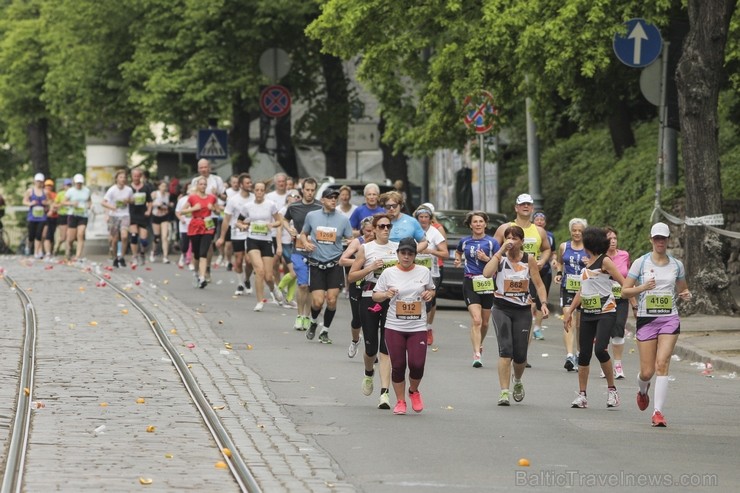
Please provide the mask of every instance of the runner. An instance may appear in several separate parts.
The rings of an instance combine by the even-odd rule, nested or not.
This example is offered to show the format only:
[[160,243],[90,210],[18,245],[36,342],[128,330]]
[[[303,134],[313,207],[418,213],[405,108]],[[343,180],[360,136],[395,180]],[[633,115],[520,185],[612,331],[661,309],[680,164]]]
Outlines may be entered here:
[[351,219],[351,217],[354,212],[358,207],[357,205],[351,203],[350,201],[352,194],[352,190],[348,185],[344,185],[339,188],[339,193],[337,210],[342,214],[349,219]]
[[483,268],[493,255],[500,247],[499,241],[485,233],[489,215],[482,211],[471,211],[466,216],[464,223],[472,231],[472,235],[462,238],[456,247],[454,265],[459,268],[464,263],[463,295],[471,320],[470,337],[473,350],[473,367],[478,368],[482,367],[482,354],[493,302],[494,283],[493,279],[483,277]]
[[[545,318],[549,315],[546,289],[540,277],[540,270],[534,257],[522,250],[525,237],[522,227],[511,225],[504,232],[505,242],[484,267],[483,274],[487,279],[496,276],[496,288],[494,295],[492,314],[499,350],[498,373],[501,391],[498,402],[498,406],[509,406],[509,388],[512,377],[511,373],[512,363],[514,368],[513,383],[513,397],[516,402],[521,402],[526,394],[521,380],[526,367],[531,321],[531,304],[536,303]],[[536,286],[537,298],[533,299],[530,293],[530,282]]]
[[388,301],[378,302],[373,299],[373,290],[380,274],[385,269],[398,263],[397,250],[399,243],[388,241],[392,227],[388,214],[376,214],[370,219],[375,238],[359,247],[348,276],[348,282],[355,283],[362,280],[361,292],[358,311],[365,343],[364,360],[364,376],[361,390],[367,397],[373,393],[374,362],[379,361],[381,388],[378,409],[390,409],[389,391],[391,378],[391,364],[385,339],[385,325],[388,307]]
[[307,260],[308,253],[305,249],[299,234],[303,228],[306,216],[309,212],[321,209],[322,205],[314,200],[317,184],[315,178],[309,177],[304,180],[302,188],[302,201],[291,204],[287,209],[283,219],[283,225],[295,240],[294,251],[292,262],[296,276],[298,289],[297,294],[298,314],[294,326],[295,330],[304,331],[308,329],[310,325],[311,301],[309,297],[309,272]]
[[[430,260],[428,267],[431,271],[433,281],[437,290],[441,283],[441,273],[438,261],[448,257],[449,253],[448,247],[446,239],[436,227],[432,226],[433,220],[433,211],[429,208],[429,204],[425,204],[418,207],[414,213],[413,216],[419,223],[423,230],[428,244],[426,249],[417,255],[417,264],[420,259],[427,258]],[[426,305],[427,319],[427,346],[431,346],[434,340],[432,324],[436,313],[436,296]]]
[[618,407],[620,402],[618,393],[614,383],[613,365],[607,349],[616,320],[616,302],[612,288],[613,280],[623,287],[624,279],[614,263],[606,254],[609,244],[605,230],[597,227],[587,227],[583,233],[583,245],[589,259],[581,272],[580,288],[574,297],[571,305],[563,310],[564,327],[567,332],[572,322],[572,314],[579,306],[582,312],[579,339],[578,374],[579,392],[571,407],[576,408],[587,408],[587,386],[590,368],[590,361],[593,353],[599,361],[607,381],[607,408]]
[[656,377],[652,419],[652,427],[667,427],[663,411],[668,389],[670,360],[680,332],[680,320],[676,305],[677,298],[686,301],[690,300],[692,296],[685,278],[685,271],[683,263],[666,252],[670,229],[665,223],[655,223],[650,231],[652,251],[637,259],[632,265],[622,292],[623,296],[639,294],[638,298],[636,339],[640,360],[640,370],[637,381],[639,388],[637,395],[637,405],[640,410],[646,410],[650,401],[648,393],[653,375],[657,373]]
[[[560,284],[560,305],[563,310],[571,305],[576,294],[580,288],[581,272],[588,259],[583,246],[583,231],[588,225],[586,220],[581,218],[572,218],[568,223],[571,240],[560,244],[557,255],[557,270],[555,282]],[[580,325],[580,312],[575,312],[575,320],[571,330],[564,330],[563,339],[566,352],[564,367],[568,372],[578,370],[575,355],[577,351],[578,332]]]
[[424,405],[419,386],[424,373],[427,348],[426,343],[427,333],[426,312],[422,304],[430,301],[435,296],[434,285],[429,268],[414,264],[418,246],[413,237],[406,237],[399,242],[397,252],[398,264],[383,271],[374,288],[372,298],[376,303],[389,302],[385,326],[385,339],[392,368],[392,382],[397,401],[393,410],[394,414],[401,415],[406,414],[407,408],[405,396],[407,366],[409,371],[409,395],[413,410],[418,413],[423,410]]
[[150,262],[155,262],[156,256],[156,244],[161,244],[162,252],[162,262],[166,264],[170,263],[169,256],[170,216],[170,206],[169,187],[167,182],[163,180],[159,183],[157,190],[151,193],[152,203],[152,227],[154,235],[154,242],[150,254]]
[[[552,232],[546,230],[546,214],[542,211],[538,211],[533,214],[533,220],[534,224],[543,229],[546,233],[550,247],[550,251],[553,253],[556,245],[554,236]],[[545,286],[548,298],[553,278],[552,265],[554,262],[555,255],[551,255],[550,260],[542,266],[540,273],[541,280]],[[544,336],[542,333],[542,313],[538,311],[535,317],[534,328],[532,334],[536,340],[544,340]]]
[[[358,350],[360,343],[360,334],[362,327],[360,312],[360,299],[362,292],[362,280],[351,282],[348,280],[348,292],[352,317],[350,322],[351,332],[351,340],[348,350],[348,357],[353,359]],[[357,252],[366,244],[375,239],[375,231],[373,225],[373,217],[363,219],[361,225],[362,231],[362,235],[352,240],[349,244],[340,258],[340,264],[346,272],[345,277],[349,279],[348,271],[354,262]]]
[[318,317],[325,302],[326,306],[323,321],[323,326],[319,334],[319,341],[325,344],[332,344],[328,336],[328,330],[335,315],[338,295],[344,279],[342,268],[338,262],[343,250],[342,239],[353,239],[353,233],[349,222],[346,217],[336,212],[336,203],[339,192],[328,187],[322,194],[322,209],[310,212],[306,216],[300,237],[308,253],[309,275],[311,298],[311,322],[306,337],[309,341],[314,338],[318,323]]
[[132,183],[130,185],[134,193],[133,200],[129,205],[130,222],[129,231],[129,240],[131,245],[132,255],[132,266],[144,263],[148,241],[148,228],[151,218],[152,209],[151,186],[143,180],[143,170],[136,168],[131,171]]
[[360,232],[361,222],[364,218],[372,216],[379,213],[384,213],[385,211],[379,204],[380,190],[377,184],[373,183],[370,183],[364,186],[363,192],[365,199],[365,203],[359,206],[352,213],[350,217],[350,222],[355,236],[359,236]]
[[82,258],[85,242],[86,229],[88,222],[88,215],[92,205],[90,189],[84,185],[84,178],[82,174],[75,174],[73,179],[74,183],[74,187],[67,190],[65,194],[64,206],[69,208],[67,235],[65,239],[67,245],[65,250],[71,254],[75,240],[77,242],[75,255],[73,260],[78,260]]
[[126,266],[124,255],[128,246],[128,233],[130,222],[129,204],[133,201],[133,190],[126,184],[127,180],[127,175],[125,170],[118,170],[115,175],[115,184],[108,189],[102,201],[102,206],[109,211],[108,227],[111,246],[111,253],[115,254],[113,266],[117,268]]
[[57,193],[54,205],[58,213],[57,225],[60,235],[60,244],[59,246],[64,248],[64,256],[65,260],[69,260],[71,254],[68,249],[67,240],[67,225],[70,212],[70,206],[64,205],[66,192],[72,187],[73,183],[72,179],[66,177],[63,181],[63,190]]
[[23,199],[23,204],[28,206],[27,223],[29,251],[33,245],[34,258],[39,259],[43,259],[44,255],[43,250],[43,233],[44,227],[47,221],[47,212],[50,202],[44,187],[45,176],[41,173],[36,173],[34,177],[34,181],[32,186],[26,190]]
[[[622,297],[621,292],[621,287],[614,283],[614,292],[617,303],[617,318],[611,340],[614,359],[614,375],[616,379],[625,379],[622,362],[625,339],[625,328],[631,305],[634,311],[637,307],[637,301],[634,297],[629,299]],[[628,252],[618,249],[618,236],[617,231],[613,228],[608,226],[604,228],[607,232],[607,237],[610,241],[610,246],[607,254],[616,265],[620,273],[626,279],[629,271],[630,263],[630,257]],[[606,376],[602,373],[602,379]]]
[[177,264],[182,270],[187,262],[190,271],[194,271],[194,264],[188,253],[191,249],[190,238],[187,234],[192,215],[183,213],[182,210],[188,206],[188,198],[190,194],[194,193],[195,189],[185,184],[182,185],[183,190],[175,206],[175,215],[178,221],[178,229],[180,240],[180,247],[181,255]]
[[[274,190],[266,194],[266,199],[275,203],[278,211],[285,206],[287,199],[287,175],[281,172],[274,175],[272,181],[274,186]],[[273,266],[273,277],[278,284],[281,280],[281,267],[284,274],[288,271],[287,265],[283,261],[282,248],[279,248],[280,240],[277,226],[271,232],[274,252],[280,250],[281,254],[274,259]]]
[[54,189],[55,187],[55,181],[47,178],[44,183],[44,189],[49,202],[47,213],[47,219],[43,236],[43,248],[45,255],[45,260],[50,261],[53,255],[55,244],[55,239],[58,217],[59,217],[56,200],[57,194]]
[[[278,233],[282,246],[282,259],[287,267],[287,271],[278,284],[278,288],[284,296],[285,301],[284,306],[297,309],[298,305],[295,299],[297,284],[297,276],[293,265],[292,258],[294,251],[293,238],[288,230],[283,225],[282,221],[278,228]],[[288,190],[286,197],[286,205],[277,212],[283,217],[287,211],[288,206],[299,201],[301,197],[297,190]]]
[[251,274],[251,265],[248,261],[246,253],[248,232],[238,227],[237,223],[242,210],[249,203],[254,201],[255,197],[250,191],[252,187],[251,175],[242,172],[237,178],[240,188],[239,193],[231,195],[227,200],[224,215],[224,222],[216,246],[220,248],[227,242],[231,243],[230,249],[233,253],[232,260],[232,268],[236,278],[237,286],[234,296],[240,296],[251,293],[251,285],[247,287],[248,276],[245,279],[245,261],[250,268],[247,272]]
[[398,242],[405,237],[412,237],[420,244],[419,252],[427,249],[428,243],[425,237],[425,233],[418,221],[414,218],[406,214],[401,212],[404,205],[403,197],[398,191],[389,191],[380,196],[380,203],[385,209],[391,220],[393,227],[391,231],[390,240]]
[[[206,193],[213,195],[219,200],[225,201],[227,198],[223,181],[221,177],[212,173],[211,164],[207,159],[201,158],[197,164],[198,172],[199,176],[197,176],[191,181],[191,185],[197,190],[197,181],[202,177],[207,180]],[[205,277],[207,282],[211,282],[211,266],[213,254],[213,248],[211,244],[208,250],[206,258],[206,273]],[[219,208],[214,208],[211,217],[220,235],[220,228],[218,228],[221,222],[221,216],[216,212]]]
[[191,214],[191,220],[188,227],[188,233],[197,269],[197,284],[200,289],[205,288],[208,282],[207,277],[208,259],[207,254],[211,247],[212,240],[215,233],[215,224],[214,213],[218,211],[217,199],[214,195],[206,193],[208,180],[204,177],[199,177],[196,181],[196,191],[188,196],[187,203],[180,213]]
[[242,206],[236,227],[244,231],[248,231],[246,248],[248,257],[255,274],[255,286],[257,301],[253,311],[262,311],[266,300],[264,296],[264,285],[267,284],[277,303],[282,305],[283,297],[276,285],[273,274],[273,263],[275,255],[282,256],[282,245],[278,245],[278,249],[274,252],[271,232],[272,228],[277,226],[281,220],[276,204],[265,198],[266,192],[266,183],[258,182],[254,184],[254,200],[248,202]]
[[[232,227],[228,226],[228,221],[226,221],[224,216],[222,223],[223,224],[227,225],[226,230],[225,242],[223,249],[226,265],[226,271],[232,271],[233,267],[233,250],[231,240]],[[226,199],[224,204],[224,208],[230,198],[238,194],[241,190],[241,186],[239,178],[239,174],[232,174],[229,178],[228,182],[229,186],[225,189]]]

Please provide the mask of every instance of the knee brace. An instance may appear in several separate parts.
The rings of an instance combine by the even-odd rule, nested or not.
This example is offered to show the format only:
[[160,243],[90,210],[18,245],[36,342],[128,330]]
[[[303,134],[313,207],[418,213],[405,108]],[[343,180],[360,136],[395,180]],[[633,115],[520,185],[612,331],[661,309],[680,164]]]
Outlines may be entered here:
[[146,249],[149,243],[148,238],[141,238],[139,242],[142,248],[142,249]]
[[623,345],[625,342],[625,338],[623,337],[612,337],[611,339],[611,343],[614,345]]
[[130,244],[134,245],[138,244],[138,234],[136,233],[131,233],[129,237],[129,240]]

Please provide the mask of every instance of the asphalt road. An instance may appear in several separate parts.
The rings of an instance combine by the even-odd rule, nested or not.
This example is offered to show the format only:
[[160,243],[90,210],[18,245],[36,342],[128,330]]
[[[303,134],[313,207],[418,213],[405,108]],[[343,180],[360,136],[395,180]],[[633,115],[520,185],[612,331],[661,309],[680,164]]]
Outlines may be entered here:
[[[253,312],[255,297],[234,298],[234,275],[221,269],[214,270],[214,282],[204,290],[192,289],[189,272],[172,265],[153,264],[151,270],[139,269],[138,274],[201,313],[210,321],[214,331],[233,346],[246,364],[266,381],[275,401],[280,404],[301,433],[313,438],[314,444],[331,457],[338,475],[361,492],[493,491],[497,490],[548,491],[555,485],[578,491],[609,485],[618,490],[665,491],[667,486],[687,486],[686,491],[737,491],[740,484],[737,449],[740,427],[736,418],[740,397],[740,382],[721,374],[709,379],[687,361],[672,362],[669,396],[664,410],[668,428],[651,428],[649,411],[640,412],[635,405],[637,357],[633,340],[627,342],[624,364],[628,378],[617,382],[622,401],[620,408],[606,409],[606,384],[592,364],[588,409],[570,409],[577,387],[576,374],[564,371],[560,320],[547,320],[544,341],[534,341],[528,355],[533,368],[525,372],[526,399],[508,408],[497,406],[498,382],[495,368],[497,349],[493,328],[485,342],[484,368],[473,369],[468,335],[470,320],[462,302],[442,301],[435,325],[435,343],[427,358],[426,372],[421,387],[426,407],[422,413],[399,416],[376,408],[378,396],[365,397],[360,390],[363,373],[362,357],[347,358],[349,338],[349,302],[343,298],[329,333],[335,344],[323,345],[292,329],[295,311],[268,304],[262,313]],[[521,457],[530,461],[528,468],[517,465]]]

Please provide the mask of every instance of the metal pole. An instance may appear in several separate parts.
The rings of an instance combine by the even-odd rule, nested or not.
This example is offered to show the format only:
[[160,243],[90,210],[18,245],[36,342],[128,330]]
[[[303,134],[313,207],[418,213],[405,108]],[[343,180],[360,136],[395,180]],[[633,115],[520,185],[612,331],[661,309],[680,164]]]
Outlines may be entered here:
[[674,155],[676,148],[670,149],[671,144],[675,145],[675,132],[672,140],[667,127],[668,108],[666,102],[667,97],[668,67],[670,42],[665,42],[661,62],[662,75],[661,78],[661,131],[662,139],[661,150],[663,161],[663,186],[668,187],[675,186],[677,182],[676,160],[670,158]]
[[653,222],[658,219],[657,210],[660,206],[661,192],[661,174],[663,170],[663,151],[664,129],[666,113],[665,108],[667,73],[667,60],[669,43],[665,42],[663,46],[662,61],[662,73],[660,91],[659,122],[658,157],[656,165],[656,188],[654,210],[652,218]]
[[494,143],[493,150],[496,158],[493,163],[492,186],[492,203],[489,209],[486,209],[487,212],[499,213],[499,159],[498,161],[499,153],[499,137],[498,133],[494,137]]
[[481,132],[479,135],[480,160],[479,171],[479,191],[481,200],[480,201],[480,206],[483,211],[487,211],[486,188],[485,163],[484,152],[484,136]]
[[539,151],[536,124],[532,118],[530,109],[532,104],[532,99],[528,97],[525,99],[526,115],[526,126],[527,148],[528,166],[529,192],[533,199],[535,211],[543,209],[543,198],[541,192],[541,181],[540,170]]

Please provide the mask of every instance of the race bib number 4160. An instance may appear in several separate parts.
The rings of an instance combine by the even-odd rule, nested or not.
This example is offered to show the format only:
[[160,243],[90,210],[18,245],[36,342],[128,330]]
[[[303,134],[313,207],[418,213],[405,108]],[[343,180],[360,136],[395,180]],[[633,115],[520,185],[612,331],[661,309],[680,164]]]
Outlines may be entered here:
[[672,293],[666,292],[655,292],[646,295],[645,300],[646,313],[649,315],[655,315],[668,314],[672,313],[673,307],[673,297]]

